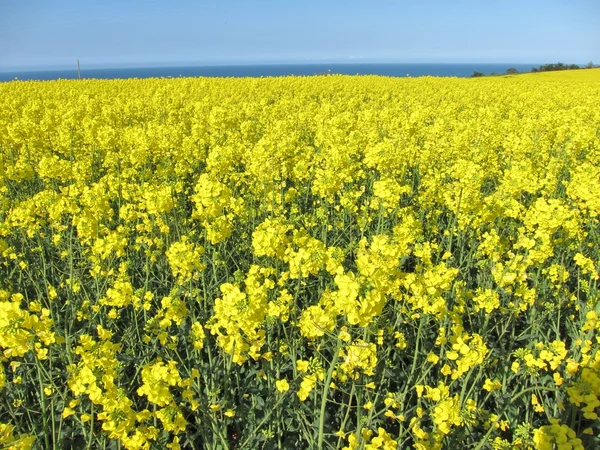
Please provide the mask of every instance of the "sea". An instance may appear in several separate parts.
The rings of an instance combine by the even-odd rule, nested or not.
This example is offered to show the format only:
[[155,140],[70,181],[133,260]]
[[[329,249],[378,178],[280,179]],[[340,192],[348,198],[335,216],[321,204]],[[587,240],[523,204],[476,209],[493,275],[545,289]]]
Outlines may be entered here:
[[[318,64],[291,64],[227,65],[176,67],[101,68],[87,68],[83,65],[80,70],[81,78],[88,79],[168,78],[185,77],[258,77],[305,76],[329,74],[362,75],[377,75],[393,77],[415,77],[426,76],[449,77],[471,77],[476,71],[485,74],[504,74],[510,67],[522,72],[528,72],[540,64],[480,63],[443,64],[407,63],[320,63]],[[27,71],[0,71],[0,81],[78,79],[78,74],[76,66],[72,69]]]

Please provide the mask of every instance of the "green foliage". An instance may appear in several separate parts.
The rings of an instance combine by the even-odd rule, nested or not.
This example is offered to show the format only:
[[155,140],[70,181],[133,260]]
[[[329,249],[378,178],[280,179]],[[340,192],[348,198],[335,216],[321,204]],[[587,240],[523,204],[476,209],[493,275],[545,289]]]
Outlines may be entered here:
[[568,65],[561,62],[553,63],[541,65],[542,66],[532,68],[532,72],[543,72],[550,71],[571,70],[575,70],[580,69],[580,66],[573,64]]

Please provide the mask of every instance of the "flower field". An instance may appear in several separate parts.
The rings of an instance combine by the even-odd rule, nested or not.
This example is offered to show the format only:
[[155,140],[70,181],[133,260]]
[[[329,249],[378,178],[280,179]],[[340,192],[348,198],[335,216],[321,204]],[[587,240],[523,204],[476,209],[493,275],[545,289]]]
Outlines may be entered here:
[[476,79],[323,76],[252,79],[151,79],[0,83],[0,448],[29,449],[418,449],[579,449],[600,448],[600,172],[600,69]]

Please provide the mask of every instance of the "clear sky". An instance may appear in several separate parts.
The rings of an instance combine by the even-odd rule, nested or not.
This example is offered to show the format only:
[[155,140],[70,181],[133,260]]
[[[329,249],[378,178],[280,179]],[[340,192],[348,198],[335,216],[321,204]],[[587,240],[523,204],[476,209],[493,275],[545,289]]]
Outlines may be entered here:
[[0,0],[0,70],[72,67],[78,57],[83,67],[103,67],[293,62],[483,62],[538,63],[560,62],[584,64],[591,60],[600,64],[600,0],[398,0],[392,1],[258,0]]

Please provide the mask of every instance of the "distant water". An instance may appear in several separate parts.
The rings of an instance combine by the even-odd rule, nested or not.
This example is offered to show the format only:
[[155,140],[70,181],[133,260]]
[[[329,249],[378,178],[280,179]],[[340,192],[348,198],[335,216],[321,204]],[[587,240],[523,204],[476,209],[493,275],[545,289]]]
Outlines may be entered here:
[[[487,75],[493,73],[500,74],[505,73],[508,68],[514,68],[520,71],[529,72],[537,64],[479,64],[475,63],[455,64],[401,64],[397,63],[377,64],[356,63],[354,64],[292,64],[270,65],[234,65],[183,67],[124,68],[102,69],[87,69],[82,66],[81,73],[82,78],[93,79],[116,79],[164,77],[267,77],[297,75],[306,76],[329,73],[333,74],[362,75],[372,74],[385,76],[402,77],[434,76],[453,77],[470,77],[476,71]],[[77,79],[77,69],[70,70],[33,71],[25,72],[0,72],[0,81],[21,80],[40,80]]]

